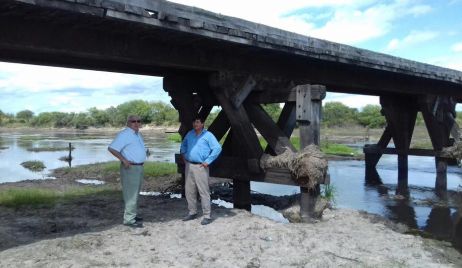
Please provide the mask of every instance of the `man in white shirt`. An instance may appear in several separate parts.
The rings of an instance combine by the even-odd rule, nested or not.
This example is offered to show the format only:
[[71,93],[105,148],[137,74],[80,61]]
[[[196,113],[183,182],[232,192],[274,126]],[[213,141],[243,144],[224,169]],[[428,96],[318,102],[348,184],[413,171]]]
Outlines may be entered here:
[[141,124],[140,116],[130,115],[127,119],[127,127],[118,134],[109,146],[108,149],[113,155],[121,161],[120,170],[124,203],[125,204],[123,224],[127,226],[136,228],[143,227],[142,218],[137,216],[138,199],[143,180],[144,172],[143,165],[146,158],[146,153],[143,138],[139,131]]

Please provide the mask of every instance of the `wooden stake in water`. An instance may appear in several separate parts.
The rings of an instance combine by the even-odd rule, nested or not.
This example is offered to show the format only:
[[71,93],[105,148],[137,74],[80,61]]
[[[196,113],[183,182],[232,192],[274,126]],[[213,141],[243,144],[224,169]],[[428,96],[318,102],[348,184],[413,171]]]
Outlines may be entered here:
[[68,161],[69,167],[71,167],[72,157],[72,145],[73,144],[69,143],[69,150]]

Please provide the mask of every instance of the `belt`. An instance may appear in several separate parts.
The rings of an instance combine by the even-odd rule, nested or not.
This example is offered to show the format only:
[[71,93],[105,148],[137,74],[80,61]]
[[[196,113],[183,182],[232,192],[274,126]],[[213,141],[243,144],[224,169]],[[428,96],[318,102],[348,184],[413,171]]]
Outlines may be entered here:
[[195,165],[199,165],[203,163],[199,162],[195,162],[187,161],[190,163]]
[[145,164],[143,163],[134,163],[130,162],[130,165],[140,165],[141,166]]

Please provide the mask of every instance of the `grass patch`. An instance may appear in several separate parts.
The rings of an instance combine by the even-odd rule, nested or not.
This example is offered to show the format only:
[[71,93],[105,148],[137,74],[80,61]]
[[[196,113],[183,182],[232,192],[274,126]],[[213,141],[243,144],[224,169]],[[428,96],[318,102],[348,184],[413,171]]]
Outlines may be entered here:
[[[329,155],[352,156],[358,156],[358,151],[345,145],[341,144],[330,143],[322,142],[321,145],[321,151]],[[180,143],[181,141],[181,136],[177,133],[173,133],[175,134],[169,134],[167,137],[168,140]],[[298,137],[291,137],[290,140],[294,147],[298,150],[300,149],[300,138]],[[259,141],[262,148],[266,148],[267,144],[268,145],[266,141],[263,137],[259,137]]]
[[412,142],[411,147],[411,148],[422,149],[433,149],[433,145],[432,147],[431,141],[415,141],[417,142]]
[[91,195],[105,195],[119,193],[115,189],[107,186],[97,187],[88,186],[86,187],[70,188],[64,191],[53,190],[49,189],[31,188],[12,188],[4,190],[0,192],[0,205],[8,207],[18,207],[28,205],[34,206],[45,205],[52,205],[60,201],[68,201],[79,197]]
[[335,203],[335,200],[336,190],[335,186],[331,184],[326,184],[328,185],[322,185],[321,194],[322,197],[333,203]]
[[[68,145],[67,147],[43,147],[31,148],[27,148],[27,151],[34,152],[46,152],[63,151],[68,151],[69,149]],[[74,150],[76,148],[72,146],[71,149],[72,150]]]
[[[321,151],[326,154],[330,155],[351,156],[356,156],[359,154],[358,151],[352,148],[342,144],[330,143],[322,142],[321,145]],[[293,146],[298,150],[300,149],[300,138],[298,137],[292,137],[290,140]],[[259,139],[260,144],[262,148],[266,148],[267,144],[267,143],[261,136]]]
[[[93,164],[76,166],[71,168],[67,167],[57,169],[53,171],[53,176],[58,177],[85,178],[96,178],[101,179],[105,181],[113,181],[120,176],[120,161],[109,161],[111,162],[97,163]],[[172,163],[158,162],[146,162],[144,166],[145,175],[145,179],[152,179],[161,176],[169,175],[177,173],[177,168],[176,164]]]
[[356,156],[359,154],[358,151],[352,148],[342,144],[325,143],[321,143],[321,151],[322,151],[326,154],[331,155],[350,156]]
[[0,146],[0,150],[4,150],[9,148],[10,147],[4,146]]
[[44,140],[48,138],[41,136],[30,136],[24,135],[19,137],[19,141],[35,141]]
[[41,171],[46,168],[46,167],[42,161],[24,161],[26,162],[22,162],[21,164],[23,167],[35,172]]
[[172,133],[167,135],[167,140],[172,141],[177,143],[181,143],[182,139],[181,140],[181,135],[178,133]]

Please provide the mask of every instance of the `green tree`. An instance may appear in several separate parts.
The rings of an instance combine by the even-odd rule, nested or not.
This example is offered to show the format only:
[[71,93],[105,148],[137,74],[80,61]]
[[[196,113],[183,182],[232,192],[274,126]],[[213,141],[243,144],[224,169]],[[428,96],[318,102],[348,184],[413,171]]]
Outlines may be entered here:
[[151,107],[149,103],[149,102],[141,100],[134,100],[132,101],[126,102],[121,104],[117,106],[118,114],[118,120],[121,125],[124,125],[126,122],[126,118],[130,115],[138,115],[141,119],[143,123],[151,123],[152,119],[152,114]]
[[25,122],[29,122],[30,120],[34,115],[34,113],[32,111],[28,110],[23,110],[21,111],[16,114],[16,118],[20,120],[23,120]]
[[358,112],[356,108],[351,108],[340,102],[326,102],[323,108],[322,115],[322,123],[328,127],[339,126],[344,126],[354,124],[356,124],[357,120]]
[[50,127],[54,126],[54,118],[52,113],[50,112],[45,112],[41,113],[37,116],[33,118],[30,122],[31,125],[37,127]]
[[88,111],[90,116],[93,120],[95,122],[95,126],[104,126],[110,122],[110,117],[108,112],[103,110],[99,110],[95,107],[88,109]]
[[381,106],[377,105],[373,105],[369,104],[364,107],[358,114],[358,121],[361,125],[370,127],[371,128],[380,128],[385,126],[386,122],[385,117],[381,115]]
[[160,101],[158,102],[153,102],[149,103],[151,107],[151,122],[157,125],[170,125],[178,123],[178,114],[176,110],[170,105]]

